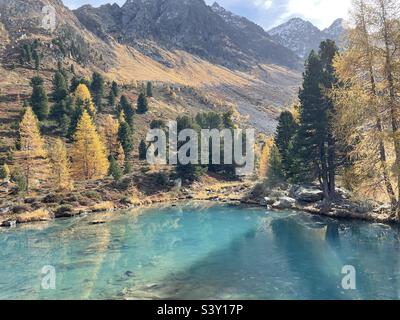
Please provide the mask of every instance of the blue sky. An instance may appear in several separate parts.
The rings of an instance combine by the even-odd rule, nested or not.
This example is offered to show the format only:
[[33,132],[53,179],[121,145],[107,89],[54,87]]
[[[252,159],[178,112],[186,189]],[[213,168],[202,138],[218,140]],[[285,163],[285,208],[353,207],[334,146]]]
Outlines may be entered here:
[[[293,17],[300,17],[311,22],[321,29],[328,27],[336,18],[347,18],[347,14],[350,7],[351,0],[216,0],[220,5],[236,14],[244,16],[255,22],[263,27],[267,30],[288,20]],[[111,2],[116,2],[121,5],[126,1],[124,0],[63,0],[66,5],[73,9],[85,4],[89,4],[96,6]],[[212,4],[215,0],[205,0],[208,4]]]

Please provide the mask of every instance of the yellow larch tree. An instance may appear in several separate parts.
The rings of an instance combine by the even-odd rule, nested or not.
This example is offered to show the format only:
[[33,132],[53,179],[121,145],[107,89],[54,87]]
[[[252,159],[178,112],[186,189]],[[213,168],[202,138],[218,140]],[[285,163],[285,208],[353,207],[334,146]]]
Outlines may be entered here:
[[95,116],[96,112],[96,109],[94,104],[92,98],[91,94],[88,88],[85,84],[79,84],[75,91],[75,96],[78,102],[78,104],[80,100],[83,105],[84,110],[86,110],[91,116]]
[[100,179],[106,176],[109,168],[109,163],[107,157],[106,149],[101,139],[91,118],[86,110],[85,110],[78,124],[74,137],[75,140],[72,153],[72,170],[75,176],[86,179],[87,180]]
[[39,179],[45,180],[45,173],[47,173],[47,161],[46,163],[47,154],[45,150],[45,144],[40,132],[38,119],[29,106],[25,111],[24,115],[19,125],[19,149],[15,154],[15,163],[17,168],[21,171],[26,183],[26,191],[29,191],[31,186],[37,183]]
[[70,171],[70,165],[69,161],[66,147],[64,142],[59,138],[57,138],[51,147],[49,153],[50,157],[51,169],[53,185],[59,190],[73,190],[73,182],[71,178]]
[[119,128],[119,122],[110,115],[108,115],[103,121],[101,124],[100,130],[104,143],[106,147],[108,156],[113,156],[116,160],[119,150],[118,134]]
[[121,167],[124,166],[125,162],[125,153],[123,148],[120,142],[118,142],[118,147],[116,157],[116,159],[118,163]]
[[261,151],[259,165],[259,177],[261,178],[265,178],[268,176],[268,172],[270,155],[271,148],[272,148],[274,144],[274,140],[273,137],[268,137],[270,138],[267,138]]

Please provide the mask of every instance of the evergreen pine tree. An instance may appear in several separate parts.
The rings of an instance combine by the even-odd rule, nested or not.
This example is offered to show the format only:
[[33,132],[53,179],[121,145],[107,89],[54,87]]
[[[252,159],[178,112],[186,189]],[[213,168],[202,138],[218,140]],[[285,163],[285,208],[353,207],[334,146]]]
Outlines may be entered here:
[[130,154],[133,149],[133,144],[132,133],[131,128],[127,122],[122,122],[119,127],[118,136],[119,141],[121,144],[124,150],[125,154],[125,158],[128,159]]
[[43,80],[39,77],[35,77],[31,80],[32,92],[32,93],[30,101],[32,108],[33,112],[36,114],[37,118],[41,121],[45,120],[48,116],[49,112],[48,99],[47,94],[44,88],[43,84]]
[[139,147],[139,160],[144,161],[142,160],[146,160],[147,156],[147,145],[145,141],[143,140],[141,140]]
[[153,97],[153,87],[152,82],[147,82],[146,91],[147,98],[148,97]]
[[109,175],[113,177],[116,182],[118,182],[121,178],[123,174],[122,171],[114,157],[111,157],[109,171]]
[[148,110],[148,104],[147,99],[144,93],[140,93],[138,98],[137,105],[137,112],[140,114],[145,114]]
[[64,76],[61,71],[57,71],[54,76],[53,83],[53,100],[57,103],[61,101],[66,98],[68,94],[68,90],[66,81]]
[[131,104],[128,99],[125,95],[122,95],[120,99],[120,108],[124,113],[125,118],[127,123],[131,126],[131,129],[133,127],[134,117],[135,112]]
[[119,96],[119,89],[118,85],[114,80],[111,85],[111,91],[112,91],[114,96],[117,97]]
[[93,95],[93,100],[97,108],[97,109],[101,111],[102,107],[102,99],[104,95],[104,80],[103,76],[99,73],[98,72],[94,72],[92,76],[92,80],[90,88]]
[[291,112],[285,111],[281,113],[279,118],[277,130],[275,138],[275,143],[278,148],[282,158],[282,165],[286,178],[290,170],[291,164],[291,156],[293,156],[289,154],[289,146],[297,130],[297,124]]

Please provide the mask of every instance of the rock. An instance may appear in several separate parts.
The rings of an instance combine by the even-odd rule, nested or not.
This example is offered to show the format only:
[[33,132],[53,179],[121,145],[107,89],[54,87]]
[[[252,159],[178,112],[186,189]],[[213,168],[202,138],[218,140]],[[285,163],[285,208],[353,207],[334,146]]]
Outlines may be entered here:
[[260,201],[260,205],[263,206],[270,206],[274,204],[276,202],[275,199],[269,198],[271,197],[265,197]]
[[299,186],[293,188],[290,193],[293,198],[300,202],[313,203],[323,200],[323,191],[315,187],[311,187]]
[[391,205],[389,204],[386,204],[379,206],[372,211],[375,213],[382,214],[386,213],[390,213],[391,211]]
[[280,198],[271,206],[275,209],[290,209],[294,208],[295,204],[296,204],[296,200],[292,198],[288,197],[281,197],[283,198]]
[[130,271],[126,271],[125,274],[125,276],[130,277],[134,277],[135,276],[134,272]]
[[10,221],[5,221],[0,225],[3,227],[15,227],[17,223],[15,220],[8,220]]
[[10,213],[12,208],[10,207],[3,207],[5,208],[0,208],[0,214],[6,214]]
[[88,223],[90,224],[88,225],[97,225],[104,224],[107,222],[105,221],[92,221]]
[[343,199],[347,200],[351,198],[351,192],[343,188],[336,188],[336,192],[337,196],[338,196],[342,199]]

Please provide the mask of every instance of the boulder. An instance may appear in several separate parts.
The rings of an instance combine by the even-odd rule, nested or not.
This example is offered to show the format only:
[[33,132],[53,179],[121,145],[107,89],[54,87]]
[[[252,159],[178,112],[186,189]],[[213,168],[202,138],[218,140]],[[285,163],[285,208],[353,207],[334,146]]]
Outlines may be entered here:
[[15,227],[17,223],[15,220],[11,220],[7,221],[4,221],[1,225],[1,226],[6,227]]
[[271,206],[275,209],[290,209],[294,208],[295,204],[296,204],[296,200],[292,198],[288,197],[282,197],[280,198]]
[[270,206],[274,204],[276,202],[275,199],[268,197],[263,197],[265,198],[261,199],[260,204],[262,206]]
[[298,201],[299,202],[311,203],[315,203],[320,201],[323,200],[323,191],[315,187],[311,187],[299,186],[294,188],[293,188],[291,192],[292,197]]

